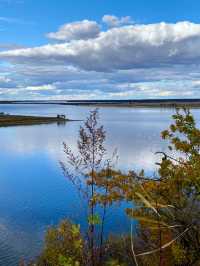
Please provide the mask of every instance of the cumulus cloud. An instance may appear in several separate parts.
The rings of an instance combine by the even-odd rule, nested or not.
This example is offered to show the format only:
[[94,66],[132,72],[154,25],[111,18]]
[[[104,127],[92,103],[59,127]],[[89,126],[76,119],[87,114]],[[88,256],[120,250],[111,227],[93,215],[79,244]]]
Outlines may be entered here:
[[[200,97],[200,25],[191,22],[163,23],[140,25],[121,25],[110,28],[106,31],[100,31],[100,26],[95,22],[85,20],[87,25],[92,23],[97,26],[96,33],[89,27],[84,28],[84,21],[63,25],[52,37],[59,42],[31,48],[15,47],[11,50],[0,46],[1,71],[0,80],[0,98],[14,99],[91,99],[98,98],[106,99],[111,98],[115,99],[122,98],[175,98],[179,97],[192,98]],[[82,25],[85,30],[81,30]]]
[[[126,70],[110,72],[111,73],[101,72],[81,71],[77,69],[57,66],[16,66],[15,71],[21,77],[14,77],[18,81],[15,87],[0,89],[1,94],[0,98],[19,99],[58,99],[62,100],[67,99],[117,99],[121,98],[125,99],[156,98],[177,98],[183,97],[187,98],[196,97],[200,97],[200,84],[198,87],[198,80],[200,80],[200,67],[195,66],[191,66],[180,69],[178,66],[173,68],[166,68],[162,69],[158,68]],[[14,76],[11,72],[12,78]]]
[[134,23],[130,16],[120,17],[120,18],[114,15],[105,15],[102,17],[102,21],[110,27],[118,27],[123,25],[132,24]]
[[97,37],[100,32],[100,26],[94,21],[84,20],[82,21],[81,21],[65,24],[59,28],[60,29],[56,32],[52,32],[47,34],[47,37],[58,41],[62,41],[81,40],[85,40]]
[[0,52],[0,58],[10,60],[16,63],[30,64],[31,63],[42,64],[53,63],[58,64],[71,65],[85,70],[94,71],[110,71],[120,69],[125,69],[157,67],[162,67],[168,65],[180,64],[180,65],[200,63],[200,52],[199,48],[200,42],[200,24],[185,22],[180,22],[175,24],[160,23],[145,25],[135,25],[113,28],[105,32],[101,32],[98,37],[86,40],[79,40],[58,44],[50,44],[38,47],[6,51]]

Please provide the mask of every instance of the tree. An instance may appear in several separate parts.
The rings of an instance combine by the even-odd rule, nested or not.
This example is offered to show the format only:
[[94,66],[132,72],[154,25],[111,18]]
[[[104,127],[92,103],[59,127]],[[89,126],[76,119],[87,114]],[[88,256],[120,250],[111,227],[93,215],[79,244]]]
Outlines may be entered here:
[[45,245],[44,250],[42,254],[38,260],[37,266],[49,265],[50,266],[54,265],[63,266],[78,266],[83,265],[84,260],[83,247],[83,240],[81,236],[79,226],[75,225],[65,219],[64,221],[62,221],[58,227],[51,227],[47,232],[45,240]]
[[[139,173],[132,171],[125,173],[119,170],[115,170],[111,162],[104,159],[106,151],[104,147],[105,133],[103,127],[98,127],[98,114],[97,110],[91,112],[83,127],[79,128],[78,155],[74,155],[65,143],[64,148],[68,161],[75,170],[75,175],[70,172],[68,163],[61,163],[64,174],[69,178],[87,200],[89,208],[88,221],[88,233],[89,245],[81,235],[78,227],[68,222],[48,231],[45,248],[37,266],[52,266],[56,265],[63,266],[101,265],[124,266],[144,266],[148,265],[155,266],[200,266],[200,131],[196,126],[194,118],[188,109],[178,110],[173,117],[174,121],[167,130],[162,132],[162,138],[169,143],[169,153],[157,152],[161,157],[158,167],[158,176],[152,177],[146,176],[143,170]],[[138,220],[137,234],[133,235],[133,230],[125,236],[118,236],[110,237],[102,244],[103,227],[106,208],[113,203],[123,201],[128,203],[125,211],[131,220]],[[101,220],[96,210],[97,203],[101,205],[104,211]],[[96,225],[101,222],[100,245],[97,239]]]
[[[71,180],[81,193],[86,199],[88,204],[89,209],[88,218],[88,231],[87,233],[88,237],[89,249],[91,253],[90,261],[92,266],[94,266],[96,263],[97,250],[95,246],[96,245],[95,241],[96,237],[95,226],[101,223],[99,215],[96,211],[96,205],[93,200],[97,190],[96,181],[99,171],[104,167],[103,162],[105,163],[104,158],[106,151],[104,144],[105,140],[105,132],[103,126],[98,125],[98,109],[90,112],[89,116],[86,120],[83,127],[81,125],[79,132],[79,136],[77,144],[78,148],[78,154],[75,155],[66,143],[63,143],[65,153],[67,158],[67,162],[61,162],[61,166],[63,170],[64,175]],[[75,173],[70,172],[69,165],[70,164],[75,172]],[[102,245],[102,236],[103,232],[101,229],[101,247]],[[104,219],[101,227],[103,228]],[[101,248],[100,250],[100,258],[101,256]]]
[[[193,117],[189,110],[179,110],[173,115],[174,123],[166,130],[162,132],[162,138],[169,141],[169,150],[171,154],[157,153],[162,155],[162,159],[159,164],[159,177],[145,177],[143,170],[138,174],[131,170],[128,174],[124,174],[120,171],[113,171],[111,180],[107,180],[108,196],[97,195],[95,201],[112,203],[116,201],[120,201],[124,200],[128,202],[133,203],[133,207],[126,208],[126,212],[130,218],[138,220],[139,224],[139,234],[142,241],[142,250],[137,250],[137,255],[133,249],[133,256],[141,262],[147,262],[153,257],[154,265],[197,265],[200,261],[200,130],[197,128]],[[99,186],[105,187],[103,179]]]

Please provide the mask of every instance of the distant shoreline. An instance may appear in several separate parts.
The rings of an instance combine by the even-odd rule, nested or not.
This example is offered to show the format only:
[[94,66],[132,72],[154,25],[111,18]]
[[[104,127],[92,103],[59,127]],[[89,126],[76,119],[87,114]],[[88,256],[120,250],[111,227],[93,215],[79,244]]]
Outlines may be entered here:
[[73,121],[68,119],[60,117],[51,117],[33,116],[16,115],[4,114],[0,114],[0,127],[16,126],[23,125],[31,125],[48,124],[53,123],[64,124],[69,121]]
[[108,106],[113,107],[151,107],[149,108],[160,107],[166,108],[169,107],[173,108],[180,107],[185,107],[189,108],[191,107],[196,108],[200,108],[200,99],[156,99],[136,100],[131,99],[127,100],[68,100],[43,101],[39,100],[31,101],[26,100],[22,101],[0,101],[0,104],[51,104],[64,105],[85,106],[95,106],[104,107]]

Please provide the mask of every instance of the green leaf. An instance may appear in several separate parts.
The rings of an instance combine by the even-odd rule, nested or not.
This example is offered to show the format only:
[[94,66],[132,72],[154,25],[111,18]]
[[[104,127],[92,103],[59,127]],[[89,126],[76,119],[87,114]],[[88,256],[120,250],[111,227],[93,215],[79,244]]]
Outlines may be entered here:
[[97,225],[101,223],[101,220],[98,214],[93,214],[95,215],[90,215],[88,218],[88,223],[91,225]]
[[59,266],[80,266],[80,263],[77,261],[75,261],[71,258],[70,257],[68,258],[62,255],[59,255]]
[[78,236],[80,233],[80,226],[78,225],[72,224],[71,233],[72,231],[73,236]]

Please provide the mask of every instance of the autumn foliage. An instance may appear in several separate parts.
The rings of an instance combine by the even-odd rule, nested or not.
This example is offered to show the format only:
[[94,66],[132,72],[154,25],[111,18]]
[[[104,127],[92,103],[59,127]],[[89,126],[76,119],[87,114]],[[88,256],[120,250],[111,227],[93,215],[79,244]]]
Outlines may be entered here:
[[[75,156],[64,143],[64,149],[68,159],[76,169],[84,169],[85,184],[88,198],[89,209],[88,218],[88,239],[82,235],[77,227],[70,224],[63,224],[60,228],[67,228],[72,235],[69,241],[73,244],[69,250],[57,248],[66,244],[69,240],[69,236],[65,238],[61,237],[64,242],[60,243],[57,237],[58,232],[54,229],[47,234],[47,243],[42,256],[53,257],[57,264],[51,263],[41,265],[57,266],[100,265],[127,266],[131,265],[168,266],[175,266],[200,265],[200,132],[190,111],[182,108],[173,115],[173,122],[168,129],[162,132],[162,139],[168,142],[169,148],[169,153],[157,152],[160,159],[157,164],[158,168],[157,176],[146,176],[143,170],[139,173],[132,171],[126,173],[114,169],[110,160],[104,160],[105,154],[104,142],[105,134],[103,127],[98,127],[97,111],[93,112],[87,120],[84,127],[80,129],[80,137],[78,143],[79,155]],[[98,214],[96,207],[101,206],[104,215],[110,205],[122,201],[128,202],[125,211],[131,221],[137,221],[137,228],[132,227],[126,236],[116,236],[106,239],[104,235],[105,217]],[[100,238],[97,238],[96,225],[101,225]],[[62,167],[65,174],[69,173],[65,162]],[[81,184],[75,178],[71,180],[76,184]],[[73,238],[73,230],[77,231],[77,237]],[[51,249],[51,244],[56,243],[56,248]]]

